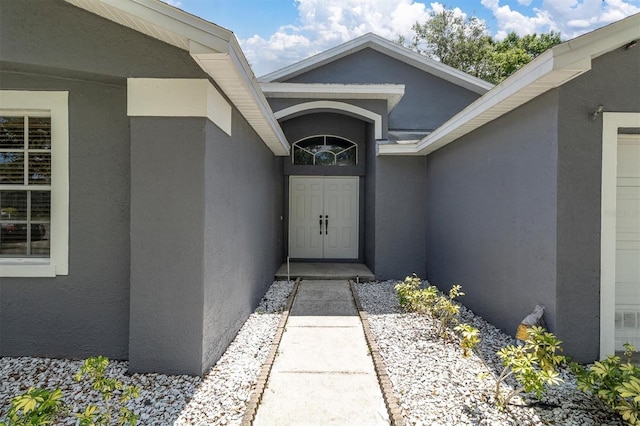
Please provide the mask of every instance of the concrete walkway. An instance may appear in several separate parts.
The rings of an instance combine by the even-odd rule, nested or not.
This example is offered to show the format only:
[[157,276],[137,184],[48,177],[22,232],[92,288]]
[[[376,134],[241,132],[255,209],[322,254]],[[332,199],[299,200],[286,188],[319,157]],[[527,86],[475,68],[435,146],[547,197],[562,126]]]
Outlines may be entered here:
[[264,393],[253,424],[257,426],[294,425],[390,425],[388,415],[362,328],[347,281],[301,281]]

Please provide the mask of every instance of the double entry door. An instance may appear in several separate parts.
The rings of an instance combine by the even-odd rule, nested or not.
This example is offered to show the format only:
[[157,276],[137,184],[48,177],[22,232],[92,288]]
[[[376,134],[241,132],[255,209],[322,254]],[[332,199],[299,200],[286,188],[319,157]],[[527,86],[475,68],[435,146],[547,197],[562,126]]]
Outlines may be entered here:
[[289,256],[293,258],[322,259],[356,259],[358,255],[358,211],[359,177],[324,177],[290,176],[289,215]]

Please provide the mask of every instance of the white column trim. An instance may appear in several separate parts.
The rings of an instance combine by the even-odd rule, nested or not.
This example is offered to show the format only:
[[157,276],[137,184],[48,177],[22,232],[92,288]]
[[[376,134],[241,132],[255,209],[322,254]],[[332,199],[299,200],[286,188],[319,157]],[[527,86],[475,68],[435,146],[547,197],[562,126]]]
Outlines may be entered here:
[[127,86],[127,112],[129,116],[182,117],[205,117],[209,119],[231,137],[232,118],[232,107],[214,86],[206,79],[165,79],[143,78],[129,78]]
[[602,152],[601,220],[601,265],[600,288],[600,359],[604,358],[608,355],[613,354],[615,349],[615,293],[616,235],[616,206],[617,202],[616,193],[617,169],[618,128],[640,128],[640,113],[630,113],[604,112],[603,117]]

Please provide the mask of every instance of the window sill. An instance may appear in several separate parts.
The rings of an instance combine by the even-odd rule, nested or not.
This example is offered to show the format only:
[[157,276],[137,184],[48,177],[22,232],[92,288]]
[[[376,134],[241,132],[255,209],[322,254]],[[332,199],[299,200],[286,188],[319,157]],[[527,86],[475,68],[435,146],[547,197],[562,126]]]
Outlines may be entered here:
[[50,259],[0,259],[0,277],[56,277],[56,266],[50,263]]

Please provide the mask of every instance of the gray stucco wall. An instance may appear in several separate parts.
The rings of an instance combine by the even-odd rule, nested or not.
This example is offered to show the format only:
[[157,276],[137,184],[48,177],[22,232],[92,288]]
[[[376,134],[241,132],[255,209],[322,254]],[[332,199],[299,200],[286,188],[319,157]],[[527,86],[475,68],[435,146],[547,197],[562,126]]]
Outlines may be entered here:
[[435,129],[478,97],[479,95],[420,70],[372,49],[367,48],[295,77],[286,81],[291,83],[394,84],[405,84],[405,94],[399,103],[389,115],[389,129]]
[[3,62],[28,64],[46,67],[72,70],[79,73],[88,73],[103,76],[176,78],[205,78],[206,74],[195,64],[187,52],[112,22],[60,0],[0,0],[0,58]]
[[586,361],[597,359],[599,352],[600,257],[602,137],[602,115],[592,121],[590,117],[600,104],[605,112],[640,112],[640,49],[634,48],[628,50],[618,49],[593,61],[591,71],[563,85],[559,90],[558,132],[559,136],[558,156],[557,305],[557,331],[562,336],[571,336],[571,340],[565,342],[566,352],[572,355],[577,354]]
[[426,277],[426,244],[425,240],[427,208],[426,186],[426,157],[397,157],[383,156],[377,158],[375,172],[375,261],[374,272],[377,279],[401,279],[408,275],[415,273],[422,277]]
[[162,372],[168,374],[185,374],[200,375],[202,371],[203,336],[204,278],[205,166],[206,118],[131,117],[131,283],[129,355],[131,372]]
[[[70,135],[70,275],[53,278],[3,279],[0,283],[0,355],[24,355],[79,358],[99,354],[122,359],[131,355],[131,370],[200,374],[216,360],[267,288],[282,257],[282,160],[274,157],[238,112],[234,110],[232,139],[205,119],[127,118],[126,77],[206,78],[206,74],[193,62],[188,53],[98,17],[59,0],[0,1],[0,89],[69,90]],[[130,253],[135,265],[130,269]]]
[[69,90],[69,176],[70,222],[69,245],[69,275],[52,278],[0,278],[0,356],[84,357],[99,354],[118,359],[126,358],[128,353],[129,273],[129,123],[126,114],[126,87],[124,79],[120,85],[73,80],[68,75],[44,76],[2,72],[0,78],[0,89],[41,90]]
[[[512,336],[521,320],[538,304],[546,305],[546,321],[551,331],[555,331],[556,317],[556,245],[557,113],[557,92],[550,92],[427,156],[427,276],[431,283],[446,291],[454,284],[460,284],[466,295],[460,300],[471,309]],[[571,335],[559,335],[572,348]]]
[[275,157],[235,108],[233,114],[232,137],[228,136],[209,122],[207,126],[207,141],[205,159],[205,173],[206,191],[205,196],[204,297],[203,372],[216,362],[273,281],[277,269],[283,261],[283,234],[285,201],[283,195],[282,157]]
[[283,185],[282,160],[273,155],[238,112],[233,110],[231,138],[205,118],[136,117],[131,119],[132,159],[131,248],[131,306],[130,371],[201,375],[217,361],[267,289],[282,261]]

